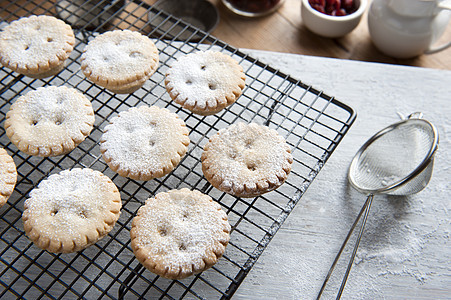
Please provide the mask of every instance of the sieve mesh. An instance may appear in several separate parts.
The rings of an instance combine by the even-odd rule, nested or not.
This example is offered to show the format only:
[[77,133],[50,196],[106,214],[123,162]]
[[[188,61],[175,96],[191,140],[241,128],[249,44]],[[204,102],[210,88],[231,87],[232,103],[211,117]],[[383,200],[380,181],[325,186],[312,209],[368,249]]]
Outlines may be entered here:
[[[349,175],[351,182],[358,190],[365,192],[387,193],[401,195],[413,194],[423,189],[429,180],[428,174],[432,172],[432,163],[429,168],[428,165],[434,148],[436,135],[433,127],[429,122],[419,119],[410,119],[393,125],[378,133],[363,146],[356,158],[351,165]],[[421,172],[425,168],[430,169],[429,171]],[[396,189],[402,186],[402,189]]]

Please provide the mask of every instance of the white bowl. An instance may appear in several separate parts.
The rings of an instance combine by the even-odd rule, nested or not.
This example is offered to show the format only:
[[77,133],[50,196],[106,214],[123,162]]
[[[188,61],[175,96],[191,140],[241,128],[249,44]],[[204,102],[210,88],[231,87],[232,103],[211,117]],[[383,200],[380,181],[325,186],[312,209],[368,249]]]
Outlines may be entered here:
[[311,7],[308,0],[302,0],[301,9],[301,17],[304,24],[309,30],[321,36],[331,38],[336,38],[341,37],[349,33],[356,28],[360,21],[362,16],[368,5],[368,0],[355,0],[356,5],[358,5],[358,9],[354,12],[345,16],[331,16],[320,12]]

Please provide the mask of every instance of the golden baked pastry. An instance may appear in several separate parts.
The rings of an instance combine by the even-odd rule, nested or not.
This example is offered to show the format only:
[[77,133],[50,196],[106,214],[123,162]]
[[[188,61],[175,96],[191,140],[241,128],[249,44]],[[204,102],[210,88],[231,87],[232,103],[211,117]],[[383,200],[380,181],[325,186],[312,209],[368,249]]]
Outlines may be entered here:
[[138,108],[133,107],[126,111],[120,112],[118,116],[114,117],[109,125],[106,126],[100,141],[100,149],[104,159],[110,168],[121,176],[144,181],[164,176],[173,170],[178,164],[187,151],[187,148],[190,142],[188,135],[188,130],[185,124],[176,114],[171,112],[167,109],[154,106],[142,106]]
[[119,191],[111,180],[100,172],[88,168],[78,169],[67,170],[51,175],[30,192],[30,197],[25,202],[22,218],[26,235],[40,248],[55,253],[67,253],[79,251],[95,243],[111,231],[119,217],[122,204]]
[[91,103],[83,94],[72,88],[62,86],[58,87],[54,86],[41,87],[18,98],[11,106],[6,116],[6,120],[4,125],[7,135],[13,144],[17,146],[20,150],[28,154],[45,157],[62,155],[71,151],[87,137],[92,130],[95,119]]
[[64,63],[72,51],[75,43],[75,37],[71,27],[63,21],[51,16],[42,15],[34,16],[24,17],[12,22],[0,32],[0,60],[3,66],[24,75],[35,78],[43,78],[55,75],[64,68]]
[[0,147],[0,208],[4,205],[14,190],[17,179],[17,173],[16,166],[12,157],[8,154],[6,150]]
[[158,50],[152,40],[136,31],[124,30],[116,30],[106,32],[92,39],[85,48],[81,57],[81,68],[85,76],[93,82],[115,93],[125,94],[132,93],[141,87],[151,76],[156,70],[158,66],[159,58]]
[[182,279],[205,270],[214,265],[223,254],[229,241],[231,228],[226,214],[221,208],[219,204],[203,193],[183,188],[184,189],[158,193],[154,198],[149,198],[143,206],[138,211],[132,222],[131,237],[131,246],[136,257],[149,271],[170,279]]
[[247,124],[243,123],[238,123],[221,130],[211,138],[205,146],[201,158],[203,172],[206,178],[213,186],[222,191],[240,197],[254,197],[273,190],[282,185],[290,173],[293,160],[290,148],[283,138],[276,131],[265,126],[254,123]]
[[199,51],[179,58],[172,65],[166,74],[165,85],[170,97],[184,108],[201,115],[209,115],[217,113],[226,107],[234,103],[242,93],[245,86],[245,76],[242,67],[232,58],[228,55],[219,52],[211,51]]

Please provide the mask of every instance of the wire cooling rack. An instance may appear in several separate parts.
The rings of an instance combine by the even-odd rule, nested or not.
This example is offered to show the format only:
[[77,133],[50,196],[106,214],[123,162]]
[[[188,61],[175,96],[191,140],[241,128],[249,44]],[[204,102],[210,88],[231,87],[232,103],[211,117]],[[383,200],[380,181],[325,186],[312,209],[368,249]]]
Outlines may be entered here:
[[[18,180],[15,191],[8,201],[0,210],[0,298],[50,299],[151,298],[226,299],[232,296],[305,191],[344,136],[355,119],[353,110],[335,99],[245,54],[210,35],[140,1],[93,1],[80,5],[82,1],[74,1],[74,5],[66,1],[36,1],[3,2],[0,11],[3,25],[20,17],[35,14],[55,15],[71,24],[76,34],[76,45],[64,70],[56,76],[40,80],[28,78],[4,68],[0,68],[0,143],[14,159],[18,170]],[[132,219],[145,200],[159,192],[185,187],[201,190],[220,203],[227,213],[232,226],[231,239],[224,255],[214,267],[200,274],[181,280],[170,280],[158,277],[141,266],[131,251],[129,231]],[[54,173],[74,167],[88,167],[102,172],[111,178],[120,189],[123,202],[122,214],[113,230],[98,243],[80,252],[69,254],[53,254],[39,249],[25,236],[21,219],[24,201],[31,190],[42,180]],[[285,184],[276,190],[256,198],[242,199],[225,194],[210,186],[202,174],[200,159],[203,147],[211,136],[219,130],[239,121],[266,124],[284,136],[292,149],[294,160],[292,171]],[[123,110],[144,104],[165,107],[179,115],[186,123],[190,131],[191,142],[188,153],[173,172],[162,178],[144,182],[123,178],[112,172],[102,160],[98,143],[103,129],[113,117]],[[17,97],[39,87],[49,85],[67,85],[82,91],[92,102],[96,117],[95,126],[90,136],[68,155],[51,158],[32,157],[20,152],[9,140],[3,127],[6,112]],[[236,103],[216,115],[204,117],[190,113],[171,101],[164,87],[164,74],[175,58],[200,49],[214,49],[229,54],[243,66],[247,77],[245,90]],[[79,62],[83,48],[97,33],[117,28],[136,30],[153,38],[160,52],[160,65],[157,71],[141,89],[130,95],[116,95],[86,80],[81,71]],[[179,40],[181,36],[187,37],[190,42]]]

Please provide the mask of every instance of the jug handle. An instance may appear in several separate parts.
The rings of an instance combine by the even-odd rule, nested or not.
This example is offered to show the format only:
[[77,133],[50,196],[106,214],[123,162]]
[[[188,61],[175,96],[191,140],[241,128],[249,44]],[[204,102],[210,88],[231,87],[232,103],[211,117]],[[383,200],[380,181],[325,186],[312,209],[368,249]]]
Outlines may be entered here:
[[[423,53],[428,54],[432,54],[443,50],[451,46],[451,41],[449,42],[439,46],[431,46]],[[451,0],[444,0],[436,6],[439,8],[440,9],[451,10]],[[424,1],[432,1],[430,0],[421,0]]]
[[431,46],[423,53],[427,54],[432,54],[443,50],[451,46],[451,41],[447,43],[446,43],[443,45],[433,47]]

